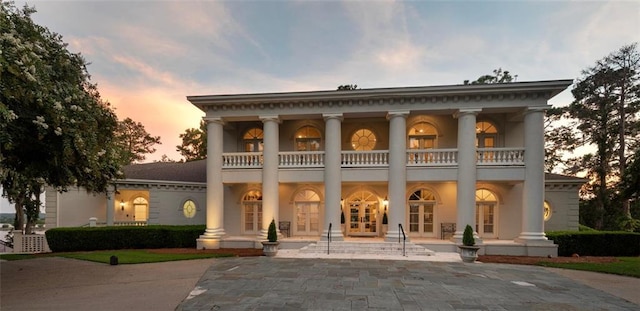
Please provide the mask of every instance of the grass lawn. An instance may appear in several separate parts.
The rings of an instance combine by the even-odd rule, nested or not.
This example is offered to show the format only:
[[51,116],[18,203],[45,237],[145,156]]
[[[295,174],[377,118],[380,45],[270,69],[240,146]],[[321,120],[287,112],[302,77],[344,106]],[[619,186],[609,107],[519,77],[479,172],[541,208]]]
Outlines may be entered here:
[[110,263],[110,257],[113,255],[117,256],[119,264],[128,264],[147,263],[173,261],[225,257],[231,257],[235,254],[206,253],[198,254],[183,254],[161,253],[156,253],[145,250],[111,250],[107,251],[77,252],[68,253],[32,254],[8,254],[0,255],[0,259],[9,260],[16,260],[37,258],[44,257],[61,257],[77,259],[98,262],[108,264]]
[[562,263],[542,262],[538,265],[549,267],[553,267],[576,270],[581,270],[595,272],[599,272],[633,277],[640,278],[640,257],[617,257],[618,261],[607,263]]

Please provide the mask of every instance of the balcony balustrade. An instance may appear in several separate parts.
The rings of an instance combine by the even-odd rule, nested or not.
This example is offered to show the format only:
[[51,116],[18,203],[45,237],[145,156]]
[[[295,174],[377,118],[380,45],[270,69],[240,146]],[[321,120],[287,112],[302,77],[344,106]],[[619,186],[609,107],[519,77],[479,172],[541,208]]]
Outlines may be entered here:
[[[407,166],[412,167],[453,167],[457,166],[458,153],[457,149],[425,149],[423,150],[407,150],[406,156]],[[477,166],[524,166],[524,148],[477,148]],[[389,150],[376,150],[372,151],[341,151],[341,166],[349,168],[354,167],[388,167],[389,161]],[[288,151],[279,153],[279,168],[313,168],[324,167],[325,155],[323,151],[304,152]],[[223,153],[223,169],[261,168],[263,163],[263,156],[261,152],[240,152],[236,153]]]

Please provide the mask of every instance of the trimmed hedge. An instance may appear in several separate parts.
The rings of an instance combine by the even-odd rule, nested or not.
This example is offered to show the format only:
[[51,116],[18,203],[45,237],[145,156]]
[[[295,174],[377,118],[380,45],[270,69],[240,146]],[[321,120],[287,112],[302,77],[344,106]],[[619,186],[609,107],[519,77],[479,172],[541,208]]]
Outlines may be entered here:
[[557,232],[549,232],[545,235],[556,244],[558,244],[558,256],[571,256],[575,254],[582,256],[640,256],[640,233],[624,232],[592,231],[577,231],[563,232],[559,231]]
[[164,248],[196,248],[196,240],[205,230],[205,225],[184,226],[150,225],[152,226],[94,227],[84,227],[56,228],[48,230],[45,233],[49,247],[53,252],[107,250],[116,249],[141,249]]

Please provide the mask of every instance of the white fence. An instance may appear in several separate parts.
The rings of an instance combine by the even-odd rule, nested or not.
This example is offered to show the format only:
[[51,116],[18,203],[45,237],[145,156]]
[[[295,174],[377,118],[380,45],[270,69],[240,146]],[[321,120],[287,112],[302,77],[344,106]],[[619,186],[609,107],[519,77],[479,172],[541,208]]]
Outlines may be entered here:
[[16,253],[38,253],[51,252],[44,234],[24,234],[20,231],[13,231],[13,245],[14,243],[13,252]]

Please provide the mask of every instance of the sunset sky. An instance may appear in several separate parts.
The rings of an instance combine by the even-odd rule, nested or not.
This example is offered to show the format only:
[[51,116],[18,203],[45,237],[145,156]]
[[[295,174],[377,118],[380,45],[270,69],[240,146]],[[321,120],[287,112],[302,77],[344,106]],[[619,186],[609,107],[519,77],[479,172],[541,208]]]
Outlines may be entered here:
[[[71,51],[82,53],[90,65],[88,69],[104,98],[114,106],[119,119],[129,117],[143,123],[149,133],[160,136],[162,143],[147,161],[157,160],[164,154],[177,161],[180,157],[174,147],[181,143],[178,135],[190,127],[197,127],[203,114],[185,99],[189,95],[330,90],[341,84],[356,84],[362,88],[455,84],[474,79],[499,67],[518,75],[518,81],[577,78],[582,70],[621,46],[640,40],[640,2],[570,2],[546,1],[524,2],[419,1],[411,2],[377,1],[192,1],[27,1],[39,11],[32,16],[36,22],[63,36]],[[566,106],[572,99],[570,93],[565,92],[551,103]],[[26,1],[16,1],[18,7]]]

